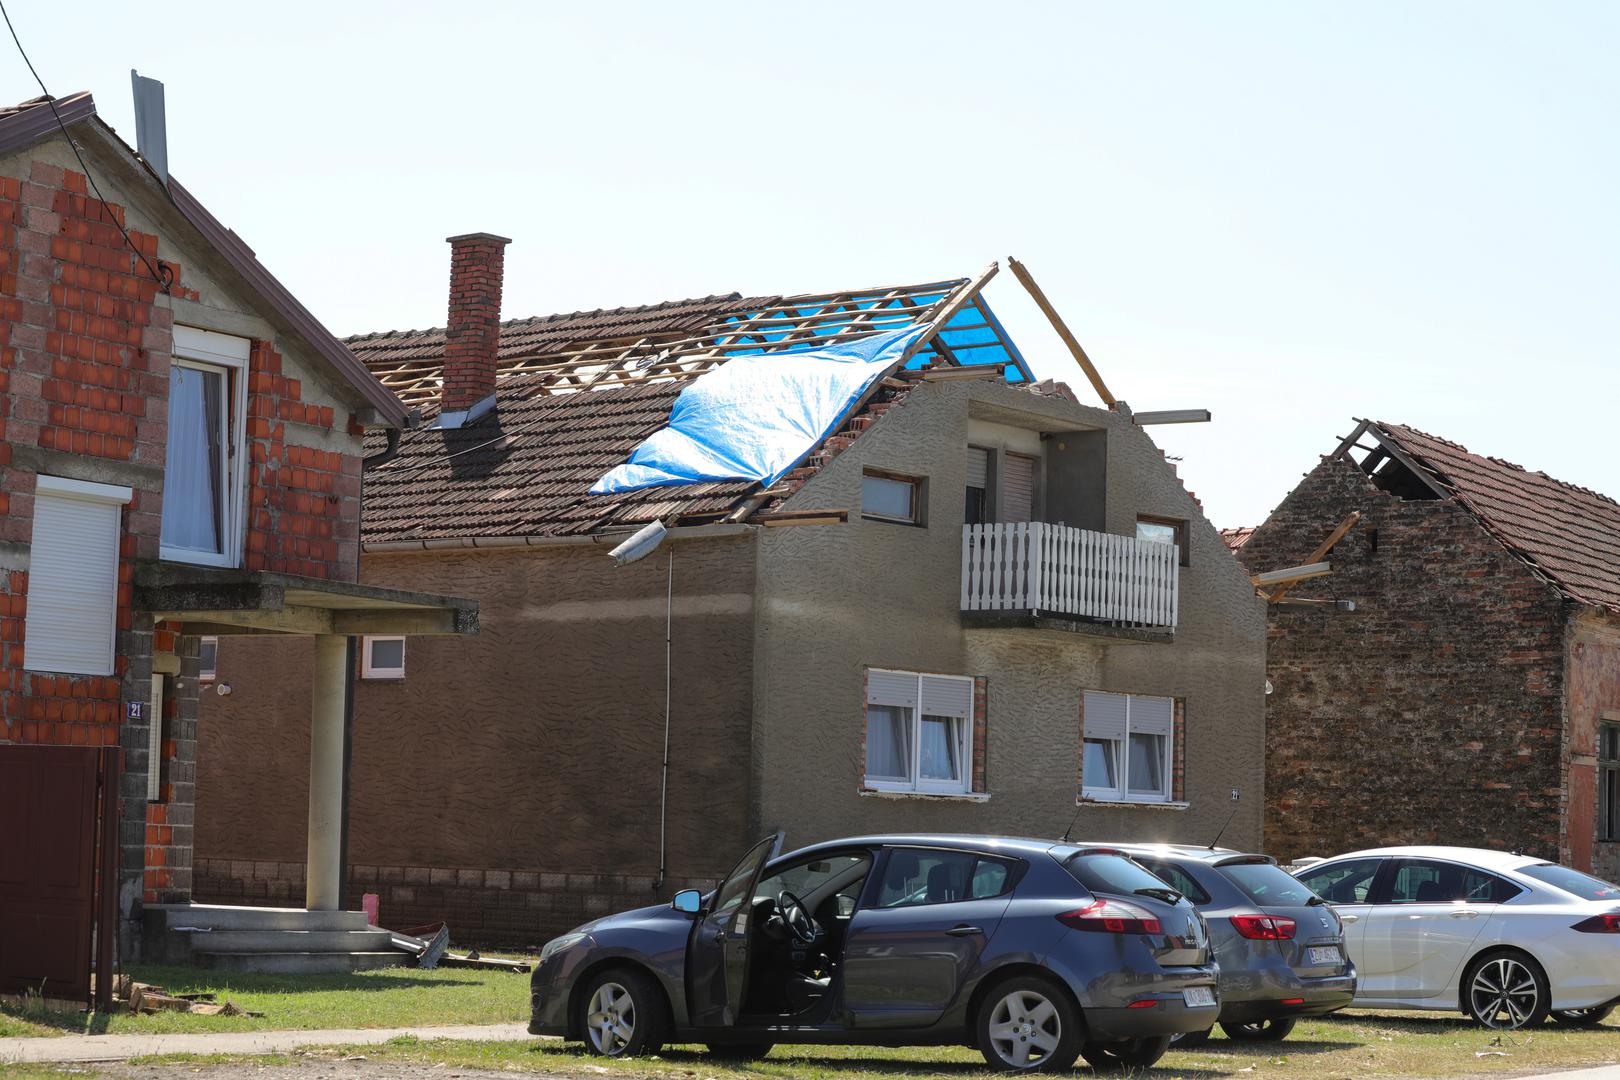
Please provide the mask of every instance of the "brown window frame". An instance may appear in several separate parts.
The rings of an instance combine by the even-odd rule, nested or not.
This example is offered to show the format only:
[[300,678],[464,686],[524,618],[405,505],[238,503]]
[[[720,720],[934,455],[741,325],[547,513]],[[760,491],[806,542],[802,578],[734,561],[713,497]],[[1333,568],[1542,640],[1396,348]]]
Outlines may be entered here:
[[[865,467],[862,475],[863,485],[861,517],[866,520],[925,528],[926,478],[873,467]],[[910,485],[911,491],[910,517],[898,517],[868,512],[865,505],[864,481],[868,477]]]
[[1135,521],[1139,524],[1145,523],[1173,528],[1176,534],[1176,543],[1179,550],[1179,561],[1181,566],[1190,566],[1190,556],[1188,538],[1188,520],[1149,514],[1138,514]]

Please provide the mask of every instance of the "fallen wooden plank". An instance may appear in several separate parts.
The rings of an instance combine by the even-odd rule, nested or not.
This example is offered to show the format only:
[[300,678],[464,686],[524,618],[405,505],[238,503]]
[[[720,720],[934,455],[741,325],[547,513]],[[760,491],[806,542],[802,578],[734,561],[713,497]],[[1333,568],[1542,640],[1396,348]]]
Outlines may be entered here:
[[474,968],[492,970],[506,970],[518,973],[525,973],[531,971],[531,964],[524,962],[464,955],[447,952],[440,961],[441,966],[453,968]]
[[1330,562],[1317,562],[1309,564],[1271,571],[1251,576],[1251,582],[1257,586],[1271,586],[1290,583],[1330,574],[1332,572]]
[[977,365],[950,366],[928,368],[916,373],[916,377],[926,382],[1000,378],[1004,373],[1004,364],[981,364]]
[[845,509],[780,511],[767,514],[756,515],[753,521],[769,527],[776,527],[806,525],[826,525],[847,523],[850,512]]
[[1113,406],[1117,400],[1108,389],[1086,352],[1024,266],[1017,260],[1009,256],[1009,266],[1042,311],[1065,344],[1105,405]]
[[[1317,547],[1306,561],[1307,564],[1317,563],[1327,558],[1337,543],[1358,523],[1361,517],[1361,511],[1355,510],[1345,517]],[[1267,599],[1271,602],[1275,603],[1281,600],[1291,588],[1291,584],[1286,584],[1270,593]]]

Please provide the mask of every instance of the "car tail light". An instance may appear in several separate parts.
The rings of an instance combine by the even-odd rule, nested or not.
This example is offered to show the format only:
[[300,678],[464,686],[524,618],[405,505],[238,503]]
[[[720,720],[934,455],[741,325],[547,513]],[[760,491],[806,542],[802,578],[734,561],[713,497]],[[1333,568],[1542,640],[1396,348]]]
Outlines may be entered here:
[[1305,1004],[1305,999],[1301,998],[1290,998],[1288,999],[1282,999],[1279,1004],[1286,1006],[1297,1006]]
[[1089,905],[1055,916],[1061,923],[1075,930],[1124,934],[1161,934],[1163,930],[1160,920],[1145,910],[1118,900],[1100,898]]
[[1574,925],[1572,929],[1587,933],[1620,933],[1620,912],[1593,916]]
[[1232,915],[1229,919],[1241,937],[1256,940],[1288,940],[1294,938],[1296,927],[1295,920],[1286,917],[1255,914]]

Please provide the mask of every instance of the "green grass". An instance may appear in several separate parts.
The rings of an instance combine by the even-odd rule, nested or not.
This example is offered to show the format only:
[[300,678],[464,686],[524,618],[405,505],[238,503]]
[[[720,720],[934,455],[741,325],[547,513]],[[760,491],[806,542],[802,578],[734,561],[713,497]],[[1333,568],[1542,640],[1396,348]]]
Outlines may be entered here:
[[401,967],[349,974],[301,976],[227,973],[190,968],[138,967],[130,970],[136,981],[157,985],[172,993],[211,992],[263,1017],[210,1016],[184,1013],[86,1015],[78,1013],[51,1013],[35,1008],[0,1007],[0,1036],[45,1036],[79,1033],[157,1034],[268,1029],[360,1028],[519,1022],[528,1019],[528,976],[516,972],[445,968],[422,970]]
[[[1229,1078],[1240,1080],[1334,1080],[1345,1077],[1475,1077],[1492,1074],[1509,1075],[1620,1062],[1620,1026],[1612,1022],[1593,1030],[1562,1029],[1550,1024],[1533,1032],[1498,1035],[1446,1014],[1380,1014],[1361,1011],[1301,1022],[1289,1039],[1275,1044],[1233,1043],[1219,1034],[1205,1046],[1185,1052],[1171,1052],[1148,1074],[1154,1077]],[[550,1040],[490,1043],[402,1038],[380,1045],[304,1050],[286,1056],[286,1060],[316,1063],[355,1054],[376,1062],[573,1076],[603,1075],[626,1080],[888,1080],[903,1077],[919,1080],[986,1080],[1003,1075],[987,1069],[979,1053],[962,1048],[777,1047],[765,1060],[738,1067],[710,1057],[699,1047],[672,1047],[655,1057],[618,1062],[582,1054],[577,1046]],[[227,1064],[244,1059],[172,1056],[147,1060],[152,1063]]]

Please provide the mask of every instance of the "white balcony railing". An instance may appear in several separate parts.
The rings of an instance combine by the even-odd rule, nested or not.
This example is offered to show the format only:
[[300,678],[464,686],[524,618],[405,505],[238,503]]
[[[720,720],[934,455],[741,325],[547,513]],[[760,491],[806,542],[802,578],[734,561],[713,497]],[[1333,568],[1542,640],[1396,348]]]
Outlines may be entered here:
[[1179,550],[1173,545],[1047,523],[998,523],[964,526],[961,595],[961,610],[971,612],[1024,611],[1097,620],[1124,626],[1174,628],[1178,620]]

